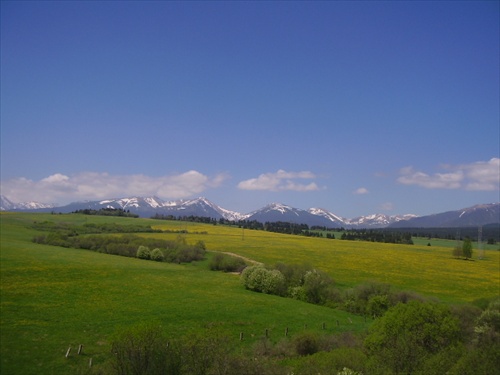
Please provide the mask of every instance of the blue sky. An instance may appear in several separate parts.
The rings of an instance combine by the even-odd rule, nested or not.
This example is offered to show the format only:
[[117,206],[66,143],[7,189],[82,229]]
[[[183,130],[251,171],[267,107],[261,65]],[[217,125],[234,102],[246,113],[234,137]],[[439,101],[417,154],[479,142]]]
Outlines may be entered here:
[[499,201],[500,157],[499,1],[448,2],[129,2],[57,2],[1,1],[1,192],[14,202],[33,200],[61,204],[77,201],[137,195],[156,195],[166,200],[204,196],[223,207],[247,213],[274,201],[300,208],[321,207],[348,218],[374,213],[423,215]]

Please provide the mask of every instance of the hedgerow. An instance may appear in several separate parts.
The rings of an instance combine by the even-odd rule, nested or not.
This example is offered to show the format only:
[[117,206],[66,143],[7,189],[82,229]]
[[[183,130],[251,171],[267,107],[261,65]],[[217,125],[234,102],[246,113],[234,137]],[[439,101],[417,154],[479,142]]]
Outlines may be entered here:
[[188,244],[183,236],[178,236],[176,240],[168,240],[153,238],[144,238],[136,235],[130,234],[118,236],[114,235],[85,235],[71,236],[63,232],[58,232],[35,236],[33,240],[36,243],[57,246],[89,250],[109,254],[130,257],[137,257],[143,259],[151,259],[152,255],[150,249],[158,249],[161,253],[155,252],[154,260],[158,261],[162,260],[173,263],[187,263],[204,259],[206,252],[204,241],[199,241],[193,245]]

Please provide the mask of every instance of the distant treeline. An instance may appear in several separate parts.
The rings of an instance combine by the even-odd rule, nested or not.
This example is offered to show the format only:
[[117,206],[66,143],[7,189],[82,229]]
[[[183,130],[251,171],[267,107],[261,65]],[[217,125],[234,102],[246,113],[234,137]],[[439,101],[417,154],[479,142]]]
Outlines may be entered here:
[[128,217],[137,218],[140,216],[139,215],[132,213],[128,210],[124,211],[126,210],[119,208],[102,208],[98,210],[92,209],[82,209],[74,211],[71,213],[88,215],[111,216]]
[[353,230],[344,231],[339,239],[346,240],[356,240],[374,242],[391,243],[400,244],[404,244],[413,245],[412,234],[408,232],[397,232],[382,230],[376,230],[372,229],[368,230],[365,229]]
[[[390,228],[391,231],[398,232],[410,232],[413,237],[421,237],[455,240],[464,240],[465,238],[469,238],[473,241],[478,241],[479,227],[468,227],[454,228],[451,227],[447,228]],[[494,244],[500,241],[500,224],[491,224],[482,226],[482,242],[490,244]]]
[[152,219],[169,220],[179,220],[183,221],[207,223],[215,225],[223,225],[236,226],[239,228],[254,230],[260,230],[277,233],[334,239],[336,238],[334,232],[343,231],[341,239],[346,240],[354,240],[391,243],[409,244],[413,244],[410,232],[402,233],[398,231],[374,230],[349,230],[347,231],[343,228],[337,228],[333,229],[320,226],[312,226],[310,227],[306,224],[301,224],[281,221],[264,223],[253,220],[246,220],[232,221],[222,218],[217,220],[212,218],[195,216],[188,216],[178,217],[171,215],[162,215],[156,214]]
[[233,221],[222,218],[218,219],[213,218],[196,216],[192,215],[188,216],[180,216],[156,214],[151,219],[166,220],[174,220],[220,225],[237,226],[235,227],[254,230],[261,230],[278,233],[310,236],[323,237],[322,233],[311,231],[307,224],[300,224],[288,222],[268,222],[262,223],[255,220],[248,221],[244,220]]

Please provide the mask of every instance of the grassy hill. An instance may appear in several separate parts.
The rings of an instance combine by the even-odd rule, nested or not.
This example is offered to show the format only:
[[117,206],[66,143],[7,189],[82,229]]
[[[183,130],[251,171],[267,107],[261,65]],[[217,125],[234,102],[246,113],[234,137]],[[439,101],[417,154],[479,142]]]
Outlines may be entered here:
[[[457,303],[498,294],[500,252],[487,250],[484,260],[466,261],[452,259],[449,248],[382,244],[300,237],[214,225],[99,216],[1,213],[0,292],[1,321],[0,373],[5,374],[53,374],[74,373],[86,367],[90,357],[97,366],[110,356],[110,340],[116,332],[141,322],[157,322],[169,336],[175,337],[194,330],[216,327],[225,331],[234,339],[234,345],[250,345],[261,338],[267,328],[271,338],[276,341],[283,337],[287,327],[291,336],[307,328],[320,331],[324,322],[329,332],[364,331],[371,322],[346,312],[284,298],[247,291],[241,285],[237,275],[208,271],[207,261],[183,265],[161,263],[73,249],[35,244],[31,241],[36,231],[30,227],[34,221],[56,221],[76,224],[117,222],[127,224],[140,222],[163,229],[188,231],[184,236],[188,242],[204,241],[208,250],[235,253],[262,263],[308,263],[329,273],[342,288],[347,289],[367,280],[376,280],[389,283],[400,289],[409,289],[450,302]],[[154,233],[140,235],[172,239],[179,235],[175,233]],[[75,355],[79,344],[84,345],[83,355]],[[72,351],[68,359],[64,356],[71,345]],[[240,332],[245,333],[243,342],[238,341]]]

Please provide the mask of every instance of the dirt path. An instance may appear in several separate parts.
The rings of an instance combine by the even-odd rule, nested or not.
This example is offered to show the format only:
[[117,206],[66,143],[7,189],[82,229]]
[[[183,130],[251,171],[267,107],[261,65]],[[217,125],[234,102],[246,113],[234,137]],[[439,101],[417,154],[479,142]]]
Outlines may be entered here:
[[240,258],[249,263],[256,265],[261,265],[264,263],[259,262],[243,256],[230,252],[218,252],[224,254],[225,254],[239,258]]

